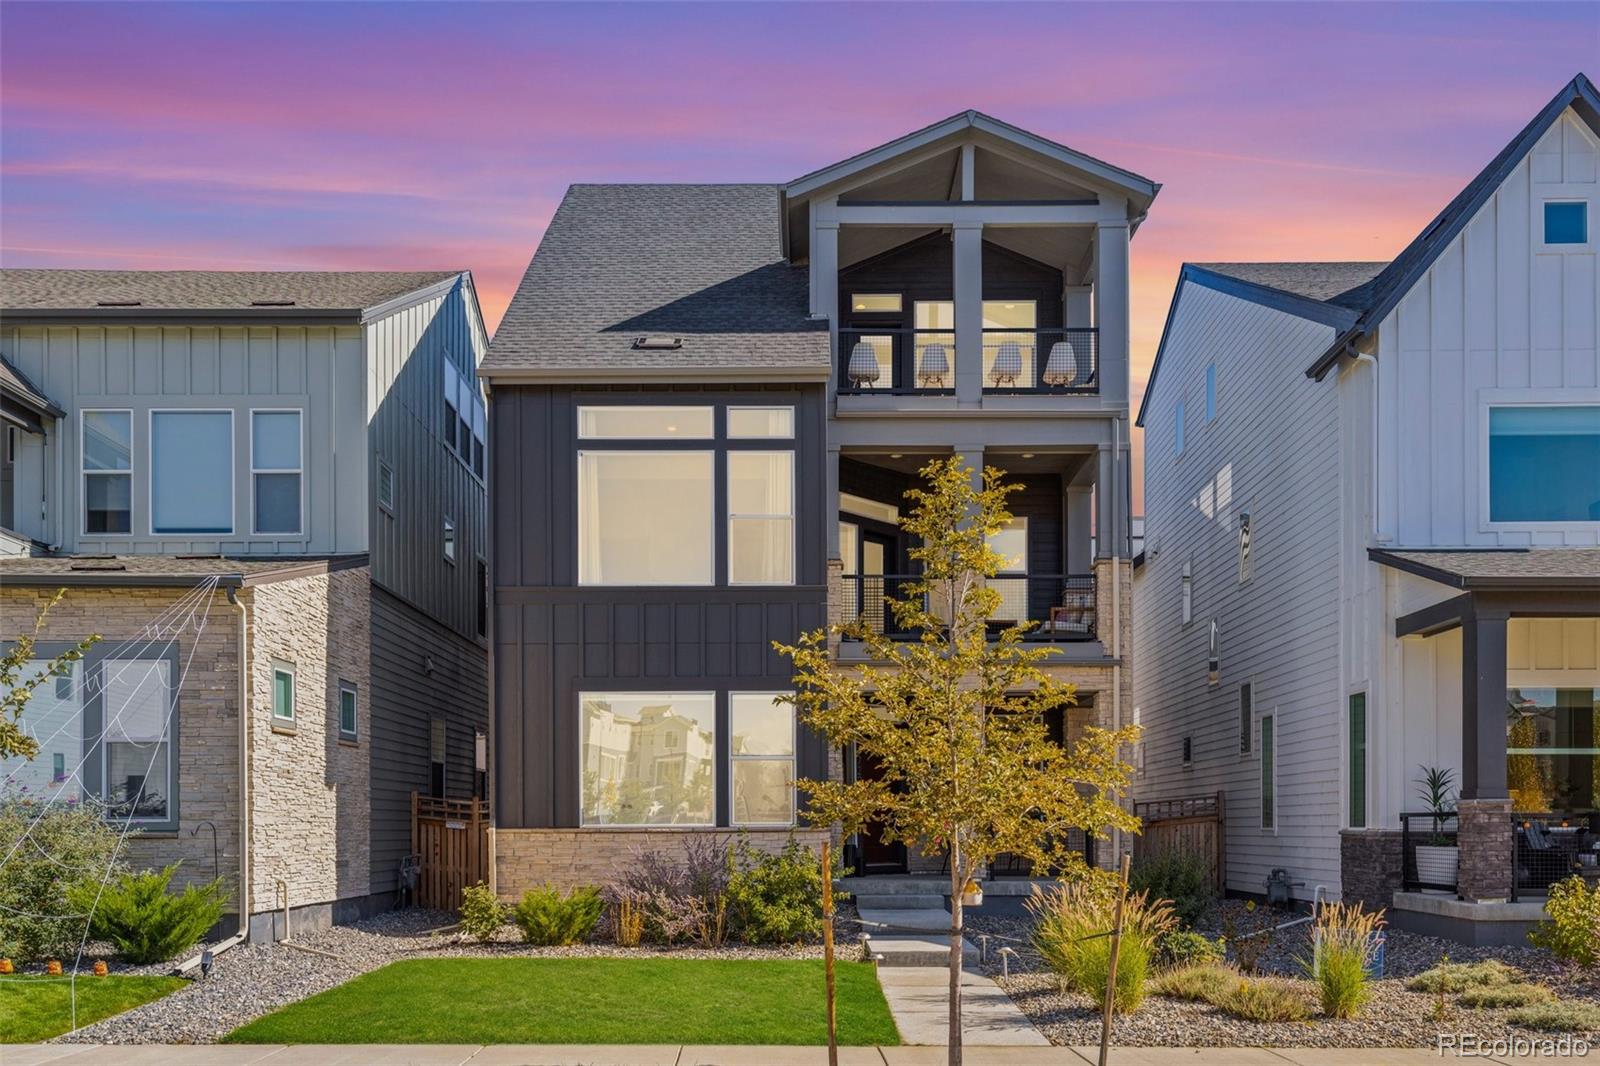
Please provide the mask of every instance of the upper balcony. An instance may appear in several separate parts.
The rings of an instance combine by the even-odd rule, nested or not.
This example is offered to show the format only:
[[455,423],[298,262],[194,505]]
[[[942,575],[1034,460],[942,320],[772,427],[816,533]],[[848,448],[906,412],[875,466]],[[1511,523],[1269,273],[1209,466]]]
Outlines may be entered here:
[[[836,377],[838,394],[956,395],[956,349],[954,334],[947,330],[861,327],[838,330]],[[982,391],[986,394],[1097,394],[1099,389],[1097,354],[1098,331],[1093,328],[1032,328],[988,327],[982,331]]]

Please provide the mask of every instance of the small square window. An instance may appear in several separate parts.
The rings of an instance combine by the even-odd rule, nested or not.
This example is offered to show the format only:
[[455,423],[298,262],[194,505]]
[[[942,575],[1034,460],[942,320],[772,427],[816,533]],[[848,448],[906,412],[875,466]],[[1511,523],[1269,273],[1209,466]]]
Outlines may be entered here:
[[1584,244],[1588,243],[1587,224],[1587,201],[1570,202],[1545,202],[1544,207],[1544,243],[1552,245],[1559,244]]
[[358,734],[357,705],[357,691],[355,686],[347,682],[340,682],[338,698],[339,730],[341,738],[354,741]]
[[283,664],[275,664],[273,671],[273,718],[291,722],[295,719],[295,674],[292,666]]

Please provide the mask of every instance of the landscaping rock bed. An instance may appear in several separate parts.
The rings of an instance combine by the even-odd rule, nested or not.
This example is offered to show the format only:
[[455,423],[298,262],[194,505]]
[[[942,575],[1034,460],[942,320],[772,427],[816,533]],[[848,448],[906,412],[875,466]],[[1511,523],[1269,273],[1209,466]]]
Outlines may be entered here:
[[[479,946],[452,930],[453,914],[406,909],[354,924],[295,934],[295,943],[316,953],[281,944],[252,944],[234,948],[217,957],[210,976],[166,997],[58,1038],[58,1042],[95,1043],[213,1043],[245,1023],[399,959],[445,957],[640,957],[669,955],[674,958],[763,959],[822,958],[822,944],[770,947],[729,944],[715,950],[647,945],[627,950],[605,942],[559,947],[534,947],[521,943],[513,926],[505,926],[496,942]],[[860,957],[853,909],[841,905],[836,934],[840,959]],[[111,968],[114,973],[170,972],[172,966],[120,967],[113,958]]]
[[[1135,1014],[1115,1019],[1113,1042],[1129,1046],[1435,1047],[1438,1033],[1471,1033],[1488,1039],[1513,1033],[1541,1038],[1557,1035],[1516,1029],[1507,1023],[1508,1009],[1468,1009],[1447,998],[1443,1018],[1438,1017],[1438,996],[1406,990],[1406,980],[1444,960],[1467,962],[1496,959],[1518,970],[1523,980],[1547,986],[1566,999],[1600,1003],[1600,972],[1564,964],[1545,951],[1528,946],[1472,948],[1447,940],[1388,930],[1385,978],[1373,983],[1373,997],[1359,1018],[1341,1021],[1320,1017],[1300,1023],[1255,1023],[1237,1019],[1210,1005],[1148,994]],[[1098,1004],[1080,995],[1061,992],[1056,977],[1047,971],[1027,941],[1032,928],[1028,919],[970,916],[967,921],[969,939],[978,944],[987,934],[990,955],[983,966],[1054,1045],[1098,1044],[1101,1024]],[[1299,979],[1304,972],[1298,960],[1310,954],[1309,927],[1304,924],[1277,932],[1260,960],[1260,972]],[[1213,938],[1220,934],[1222,914],[1214,910],[1198,929]],[[1004,979],[998,949],[1004,944],[1018,953],[1009,960],[1010,977]],[[1250,920],[1239,901],[1226,902],[1238,922]],[[1314,985],[1304,981],[1307,996],[1315,1001]]]

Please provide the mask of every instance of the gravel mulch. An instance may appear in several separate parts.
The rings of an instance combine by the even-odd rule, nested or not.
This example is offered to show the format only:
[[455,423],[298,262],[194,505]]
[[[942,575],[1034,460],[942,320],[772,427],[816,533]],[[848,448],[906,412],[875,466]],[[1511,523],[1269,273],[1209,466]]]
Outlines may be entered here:
[[[481,945],[465,939],[452,928],[453,914],[420,910],[396,911],[357,923],[293,935],[295,943],[336,957],[299,950],[282,944],[252,944],[236,947],[216,957],[211,974],[166,997],[57,1038],[64,1043],[213,1043],[251,1020],[338,985],[358,975],[402,959],[448,957],[650,957],[738,959],[799,959],[823,957],[822,944],[758,948],[734,943],[715,950],[645,946],[627,949],[604,943],[545,948],[522,944],[514,927],[506,926],[495,942]],[[836,925],[836,942],[841,959],[853,957],[858,941],[854,910],[841,904]],[[110,959],[112,973],[170,973],[172,964],[140,967],[122,965]]]
[[[1507,1025],[1508,1010],[1462,1008],[1447,996],[1445,1017],[1437,1018],[1438,996],[1405,990],[1405,980],[1443,961],[1468,962],[1497,959],[1519,970],[1525,980],[1548,986],[1564,998],[1600,1003],[1600,972],[1568,965],[1535,947],[1468,947],[1451,941],[1388,930],[1385,977],[1373,983],[1373,997],[1359,1018],[1342,1021],[1319,1017],[1303,1023],[1256,1023],[1238,1020],[1207,1004],[1186,1002],[1148,994],[1135,1014],[1115,1019],[1112,1041],[1125,1046],[1435,1047],[1438,1033],[1468,1032],[1487,1038],[1516,1034],[1545,1038],[1552,1034],[1530,1033]],[[1054,1045],[1098,1044],[1101,1023],[1098,1005],[1078,994],[1064,993],[1027,942],[1032,925],[1026,918],[969,917],[969,938],[976,944],[985,933],[989,936],[989,958],[984,967]],[[1310,954],[1309,927],[1302,925],[1279,931],[1261,960],[1260,972],[1295,978],[1315,1004],[1315,990],[1296,961]],[[1213,938],[1221,932],[1221,913],[1213,912],[1199,929]],[[1018,953],[1009,960],[1010,977],[1001,978],[1000,946],[1007,945]],[[1237,900],[1223,904],[1242,922],[1249,920]]]

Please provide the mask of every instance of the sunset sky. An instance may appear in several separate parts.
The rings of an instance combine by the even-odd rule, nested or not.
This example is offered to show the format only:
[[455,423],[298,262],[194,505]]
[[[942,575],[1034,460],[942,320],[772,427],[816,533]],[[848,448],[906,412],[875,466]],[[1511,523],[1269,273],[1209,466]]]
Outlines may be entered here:
[[0,4],[0,265],[201,269],[470,268],[490,327],[496,324],[566,185],[576,181],[784,181],[958,111],[973,107],[1160,181],[1164,187],[1133,246],[1133,376],[1137,403],[1182,260],[1389,259],[1579,69],[1600,67],[1600,4],[1261,4],[875,5],[231,4]]

